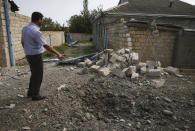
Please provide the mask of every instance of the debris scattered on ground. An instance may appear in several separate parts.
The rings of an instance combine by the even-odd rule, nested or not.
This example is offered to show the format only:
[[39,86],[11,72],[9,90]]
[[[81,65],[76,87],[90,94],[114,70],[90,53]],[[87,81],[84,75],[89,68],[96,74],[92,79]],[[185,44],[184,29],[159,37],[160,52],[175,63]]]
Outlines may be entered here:
[[18,94],[18,97],[23,98],[24,98],[24,96],[20,94]]
[[179,74],[179,69],[177,68],[173,68],[175,67],[168,66],[167,68],[163,68],[165,69],[163,70],[171,75],[174,75],[178,77],[182,77],[184,76]]
[[31,128],[27,126],[23,127],[22,126],[22,130],[31,130]]
[[11,109],[15,108],[15,104],[9,104],[11,105],[7,106],[0,107],[0,109]]
[[165,115],[172,116],[173,114],[174,113],[168,110],[163,110],[163,112]]
[[168,75],[166,74],[169,73],[170,75],[174,75],[178,77],[182,77],[183,76],[179,74],[179,70],[178,69],[173,67],[161,68],[161,63],[158,61],[152,61],[140,62],[138,53],[133,52],[128,49],[122,49],[115,51],[112,49],[106,49],[95,57],[93,60],[88,59],[88,58],[82,62],[78,63],[78,66],[84,68],[83,71],[79,72],[79,74],[86,74],[88,73],[87,69],[88,69],[92,72],[96,72],[105,77],[112,75],[116,76],[122,79],[126,78],[130,80],[137,80],[141,77],[145,77],[151,81],[152,86],[157,88],[161,87],[165,84],[166,80],[161,77]]
[[65,88],[66,85],[64,84],[57,88],[58,91],[60,91],[64,88]]
[[157,88],[161,87],[165,84],[165,80],[163,79],[156,79],[152,80],[152,83],[151,83],[153,87]]
[[[194,85],[187,82],[191,80],[194,84],[194,76],[189,77],[185,76],[180,79],[174,75],[167,75],[168,73],[163,70],[160,78],[147,77],[147,73],[149,69],[147,66],[147,62],[138,62],[137,64],[123,65],[124,61],[120,59],[120,63],[117,59],[116,63],[109,62],[104,64],[104,66],[97,66],[96,62],[101,59],[107,59],[107,56],[104,57],[98,56],[102,58],[98,58],[91,60],[93,64],[90,66],[86,66],[83,68],[76,68],[72,65],[60,66],[53,66],[53,63],[49,63],[45,64],[46,70],[44,76],[44,81],[41,90],[41,95],[47,96],[47,99],[39,102],[31,102],[31,100],[26,98],[22,99],[17,96],[18,94],[25,95],[28,87],[30,74],[28,74],[26,78],[19,80],[12,79],[6,76],[0,77],[1,80],[7,87],[1,86],[0,106],[5,107],[5,105],[16,104],[13,109],[0,109],[0,130],[5,131],[12,129],[17,130],[24,130],[21,128],[25,126],[30,127],[30,130],[50,130],[54,131],[91,130],[99,130],[103,131],[110,130],[117,130],[121,131],[126,130],[144,130],[148,131],[153,130],[191,130],[195,129],[194,124],[194,115],[193,115],[195,103],[194,98]],[[166,81],[162,87],[163,88],[154,88],[153,83],[156,80],[161,81],[162,78]],[[99,70],[104,67],[110,69],[110,74],[106,76],[100,76]],[[1,73],[15,76],[18,73],[12,68],[7,71],[7,69],[3,69]],[[152,69],[163,69],[154,62],[151,66]],[[29,67],[27,66],[23,69],[19,69],[19,72],[29,71]],[[62,87],[58,93],[57,88],[65,84],[64,88]],[[145,67],[145,73],[141,73],[141,68]],[[119,56],[123,55],[112,51]],[[125,59],[128,55],[125,50]],[[71,66],[75,69],[71,71]],[[5,84],[9,82],[9,86]],[[124,51],[119,52],[124,54]],[[103,55],[108,53],[104,52]]]

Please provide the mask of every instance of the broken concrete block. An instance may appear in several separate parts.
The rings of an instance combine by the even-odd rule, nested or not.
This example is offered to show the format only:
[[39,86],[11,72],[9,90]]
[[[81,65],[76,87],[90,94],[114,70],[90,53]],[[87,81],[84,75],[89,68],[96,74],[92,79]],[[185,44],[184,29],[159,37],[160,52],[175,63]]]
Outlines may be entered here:
[[109,61],[114,64],[114,63],[119,62],[125,62],[127,60],[125,58],[116,54],[113,54],[110,59]]
[[130,53],[130,49],[125,49],[125,53],[128,54]]
[[74,69],[74,67],[70,67],[70,70],[73,71]]
[[112,74],[120,78],[125,78],[126,74],[125,76],[125,72],[124,72],[119,69],[114,69],[113,71],[112,69]]
[[104,59],[100,59],[100,60],[96,62],[96,65],[100,66],[104,66],[105,64],[105,63]]
[[106,66],[112,70],[115,69],[120,69],[120,67],[121,67],[119,63],[114,63],[116,64],[109,64]]
[[14,104],[10,104],[9,106],[5,106],[4,109],[11,109],[15,108],[16,105]]
[[147,70],[146,66],[142,67],[141,66],[140,73],[142,74],[146,74]]
[[118,62],[126,62],[126,58],[121,56],[118,56],[117,59]]
[[169,116],[173,116],[173,112],[172,112],[168,110],[163,110],[163,114]]
[[156,69],[160,67],[161,67],[161,65],[160,61],[146,61],[146,62],[148,69]]
[[86,59],[84,63],[85,63],[86,66],[90,67],[93,63],[91,60],[87,59]]
[[149,69],[147,73],[145,74],[149,77],[155,77],[153,78],[157,77],[159,78],[160,76],[161,78],[161,69]]
[[133,74],[132,72],[131,79],[134,80],[135,80],[139,78],[139,74],[134,72]]
[[129,54],[124,54],[123,57],[126,58],[127,62],[128,60],[129,62],[130,56]]
[[148,65],[146,63],[140,62],[139,62],[137,66],[137,69],[141,69],[142,67],[146,67]]
[[130,53],[131,59],[132,64],[137,64],[139,61],[139,57],[138,53],[132,52],[134,53]]
[[105,49],[105,52],[109,54],[111,54],[115,51],[112,49]]
[[168,66],[168,67],[163,69],[164,71],[172,75],[176,75],[175,76],[179,75],[179,69],[177,68],[173,68],[175,67]]
[[178,74],[174,75],[179,78],[182,78],[184,76],[179,74]]
[[114,53],[111,57],[109,61],[114,64],[114,62],[115,64],[117,60],[117,56],[119,56]]
[[124,48],[119,50],[118,49],[117,54],[122,54],[120,55],[125,54],[125,49]]
[[151,85],[156,88],[160,88],[160,87],[164,86],[165,82],[165,80],[163,79],[156,79],[151,81]]
[[22,130],[31,130],[31,128],[27,126],[23,127],[22,126]]
[[88,68],[84,67],[86,68],[84,68],[79,72],[77,73],[80,75],[88,74]]
[[159,68],[161,67],[161,62],[159,61],[156,62],[157,66],[156,64],[157,68]]
[[90,71],[94,72],[98,72],[98,69],[100,69],[100,66],[94,65],[90,67]]
[[78,67],[81,67],[82,68],[86,66],[86,63],[84,62],[80,62],[79,64],[78,62]]
[[156,62],[154,61],[146,61],[147,67],[149,69],[155,69],[156,65]]
[[125,73],[128,69],[129,68],[125,68],[121,71]]
[[125,73],[127,76],[132,76],[133,73],[136,73],[136,66],[130,66]]
[[103,67],[105,68],[100,68],[98,71],[100,75],[104,76],[108,76],[110,73],[111,72],[109,68]]
[[127,63],[129,62],[121,62],[120,65],[121,70],[122,69],[127,68],[129,64]]
[[58,91],[60,91],[64,88],[65,88],[66,85],[64,84],[57,88]]

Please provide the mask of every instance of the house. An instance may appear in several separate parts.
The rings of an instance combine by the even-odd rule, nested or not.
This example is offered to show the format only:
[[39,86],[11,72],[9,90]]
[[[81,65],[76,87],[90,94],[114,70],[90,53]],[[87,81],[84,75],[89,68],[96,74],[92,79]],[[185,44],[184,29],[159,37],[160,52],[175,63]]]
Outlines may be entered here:
[[122,48],[128,48],[135,52],[139,53],[141,61],[152,60],[160,60],[163,66],[173,66],[181,68],[195,68],[195,6],[189,4],[178,0],[120,0],[118,5],[114,7],[103,12],[103,14],[99,16],[94,20],[93,25],[93,43],[98,49],[102,49],[107,46],[116,50]]

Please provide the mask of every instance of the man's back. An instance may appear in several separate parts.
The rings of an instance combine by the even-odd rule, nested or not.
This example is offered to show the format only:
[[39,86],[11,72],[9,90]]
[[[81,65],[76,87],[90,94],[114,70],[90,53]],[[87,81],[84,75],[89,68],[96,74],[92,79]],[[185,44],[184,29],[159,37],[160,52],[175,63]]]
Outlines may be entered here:
[[41,31],[40,33],[40,28],[35,24],[33,23],[31,23],[29,24],[23,28],[22,33],[22,42],[24,45],[25,54],[28,55],[34,55],[41,54],[44,50],[43,46],[46,44],[46,43],[43,37]]

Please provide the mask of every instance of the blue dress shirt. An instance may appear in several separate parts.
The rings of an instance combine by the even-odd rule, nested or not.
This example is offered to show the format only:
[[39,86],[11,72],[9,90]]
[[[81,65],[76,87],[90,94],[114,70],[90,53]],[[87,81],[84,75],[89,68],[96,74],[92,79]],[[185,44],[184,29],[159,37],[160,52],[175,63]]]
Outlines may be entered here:
[[46,42],[43,37],[42,33],[40,31],[40,27],[33,23],[31,23],[29,24],[23,28],[22,33],[22,43],[24,43],[24,51],[26,55],[35,55],[43,53],[44,49],[44,47],[43,47],[46,43]]

